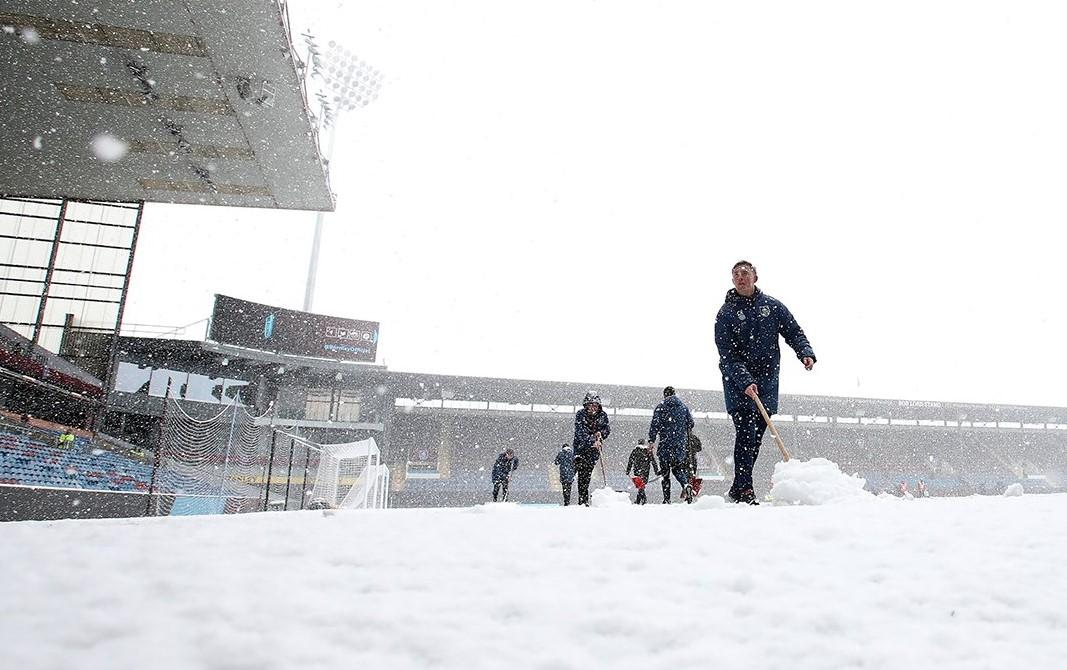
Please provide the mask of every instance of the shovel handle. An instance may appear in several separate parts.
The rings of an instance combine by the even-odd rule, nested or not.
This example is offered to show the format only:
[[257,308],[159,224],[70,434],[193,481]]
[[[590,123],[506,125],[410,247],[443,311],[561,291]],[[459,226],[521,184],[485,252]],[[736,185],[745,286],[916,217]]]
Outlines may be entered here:
[[596,439],[595,445],[600,453],[599,452],[598,458],[602,475],[603,482],[605,487],[607,486],[606,475],[604,465],[604,458],[602,450],[602,442],[600,439]]
[[764,405],[757,394],[752,396],[767,425],[770,429],[777,446],[784,460],[784,461],[790,461],[790,455],[786,448],[784,443],[779,434]]

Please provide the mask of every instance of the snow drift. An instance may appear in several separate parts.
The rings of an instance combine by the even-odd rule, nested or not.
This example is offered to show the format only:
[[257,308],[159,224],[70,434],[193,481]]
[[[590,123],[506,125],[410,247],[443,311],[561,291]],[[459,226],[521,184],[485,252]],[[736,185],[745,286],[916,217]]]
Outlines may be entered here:
[[772,487],[769,494],[776,503],[819,505],[847,498],[872,498],[872,494],[864,489],[866,483],[864,479],[847,475],[842,472],[837,464],[824,458],[814,458],[808,461],[794,460],[777,463],[772,476]]
[[182,670],[381,668],[391,670],[442,668],[472,669],[719,668],[822,670],[829,668],[973,670],[977,668],[1060,668],[1067,657],[1067,617],[1062,604],[1067,578],[1060,563],[1067,552],[1067,495],[916,500],[913,505],[870,497],[866,503],[808,506],[728,505],[711,495],[692,505],[621,504],[600,509],[485,505],[477,510],[433,509],[268,513],[235,516],[13,523],[0,524],[0,563],[5,567],[0,614],[0,667],[39,670],[60,668]]

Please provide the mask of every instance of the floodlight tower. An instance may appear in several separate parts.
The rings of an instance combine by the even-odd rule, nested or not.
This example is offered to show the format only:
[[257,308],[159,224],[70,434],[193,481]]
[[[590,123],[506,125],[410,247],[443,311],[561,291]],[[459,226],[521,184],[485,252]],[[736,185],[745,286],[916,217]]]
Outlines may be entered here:
[[[350,51],[331,39],[325,53],[321,52],[312,35],[304,33],[305,41],[308,45],[311,76],[320,78],[323,84],[322,89],[315,95],[320,104],[320,126],[329,130],[326,159],[329,168],[333,156],[337,117],[340,113],[364,107],[377,98],[382,84],[381,73],[357,57]],[[324,214],[321,210],[317,215],[303,306],[304,311],[312,310]]]

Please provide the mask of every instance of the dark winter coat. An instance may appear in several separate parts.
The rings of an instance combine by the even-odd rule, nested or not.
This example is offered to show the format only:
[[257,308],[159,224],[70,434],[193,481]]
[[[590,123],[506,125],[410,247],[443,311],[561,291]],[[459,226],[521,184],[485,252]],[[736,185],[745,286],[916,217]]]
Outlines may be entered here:
[[702,451],[702,444],[700,438],[691,431],[687,438],[687,461],[689,472],[695,475],[698,469],[697,452]]
[[559,473],[561,482],[568,482],[573,480],[576,472],[575,463],[575,455],[573,449],[561,449],[555,458],[554,462],[559,468]]
[[517,470],[519,466],[519,459],[516,455],[509,459],[506,454],[502,452],[497,458],[494,464],[492,472],[492,482],[499,482],[505,481],[513,471]]
[[744,389],[753,383],[757,384],[759,396],[769,413],[777,413],[780,363],[779,334],[801,359],[808,357],[815,358],[812,348],[802,329],[783,303],[765,294],[757,288],[751,297],[742,296],[733,288],[727,293],[725,301],[716,318],[715,337],[720,359],[726,409],[729,414],[739,410],[756,411],[754,402],[744,394]]
[[667,397],[655,408],[649,430],[649,442],[658,442],[657,451],[660,456],[661,461],[666,460],[677,463],[683,463],[687,455],[686,445],[688,435],[694,424],[690,410],[677,396],[672,395]]
[[658,475],[660,470],[651,449],[639,445],[633,449],[629,457],[626,472],[627,475],[633,474],[648,481],[650,468]]
[[599,459],[600,453],[598,449],[593,446],[595,442],[595,434],[599,432],[602,439],[606,439],[610,433],[610,429],[607,415],[601,407],[595,414],[590,414],[584,407],[576,413],[575,419],[574,436],[572,443],[576,459],[581,459],[587,468],[593,466]]

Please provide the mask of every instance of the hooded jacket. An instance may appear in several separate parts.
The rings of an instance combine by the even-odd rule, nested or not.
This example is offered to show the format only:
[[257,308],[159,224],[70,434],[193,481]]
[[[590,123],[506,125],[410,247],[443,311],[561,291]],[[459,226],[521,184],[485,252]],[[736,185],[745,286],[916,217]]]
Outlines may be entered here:
[[574,451],[570,448],[561,448],[555,458],[554,463],[559,467],[559,471],[561,482],[568,482],[574,479],[576,471],[575,466],[575,456]]
[[739,410],[756,411],[755,403],[743,393],[751,383],[757,384],[760,398],[769,413],[777,413],[780,364],[779,334],[802,361],[806,357],[816,358],[808,339],[795,319],[783,303],[756,288],[751,297],[742,296],[733,288],[726,295],[725,301],[716,318],[715,329],[715,341],[719,353],[726,409],[731,414]]
[[657,451],[660,456],[661,461],[667,459],[673,462],[682,462],[686,456],[686,445],[688,435],[694,424],[689,408],[675,395],[669,395],[655,408],[649,429],[648,438],[650,442],[658,442]]
[[515,455],[509,460],[505,452],[501,452],[498,456],[494,464],[492,472],[492,481],[497,482],[506,480],[512,472],[518,469],[519,465],[519,458]]
[[690,473],[695,475],[698,470],[698,465],[697,452],[702,451],[702,443],[699,437],[695,433],[690,432],[687,438],[687,463]]
[[607,415],[600,406],[596,413],[592,414],[584,407],[576,413],[575,419],[574,436],[572,443],[576,459],[582,459],[589,467],[599,461],[600,451],[593,446],[595,442],[595,433],[600,432],[602,439],[606,439],[610,433],[610,429]]
[[649,477],[650,468],[657,476],[659,473],[659,467],[655,459],[652,449],[642,445],[637,445],[631,452],[628,462],[626,472],[627,475],[633,474],[647,480]]

